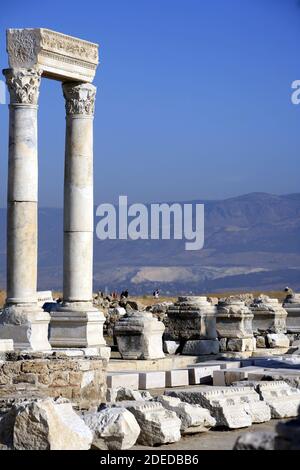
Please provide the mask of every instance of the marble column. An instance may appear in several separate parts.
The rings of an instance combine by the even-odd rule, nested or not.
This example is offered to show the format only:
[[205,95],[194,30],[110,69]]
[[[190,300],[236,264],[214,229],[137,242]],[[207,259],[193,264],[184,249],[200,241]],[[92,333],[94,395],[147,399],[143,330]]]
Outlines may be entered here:
[[42,71],[34,69],[7,69],[3,71],[10,95],[9,118],[9,152],[8,175],[7,224],[7,296],[5,308],[0,316],[0,338],[13,338],[15,349],[46,350],[51,348],[48,339],[49,314],[38,307],[37,298],[37,202],[38,180],[37,135],[37,116],[39,89]]
[[93,122],[96,87],[91,84],[67,82],[62,85],[66,104],[66,140],[65,163],[64,198],[64,268],[63,291],[63,304],[58,311],[51,314],[51,326],[50,341],[53,347],[87,347],[100,348],[106,344],[103,335],[104,314],[93,307],[92,299],[93,279]]

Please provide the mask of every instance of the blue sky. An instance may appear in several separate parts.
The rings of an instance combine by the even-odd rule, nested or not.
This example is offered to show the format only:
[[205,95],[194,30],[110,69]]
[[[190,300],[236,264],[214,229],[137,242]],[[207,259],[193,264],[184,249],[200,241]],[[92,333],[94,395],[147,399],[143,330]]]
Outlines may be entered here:
[[[5,46],[5,29],[9,27],[45,27],[100,43],[100,63],[95,80],[98,88],[95,123],[95,204],[117,201],[119,194],[126,194],[132,202],[225,198],[254,191],[264,191],[279,194],[299,191],[300,162],[300,107],[291,104],[291,82],[300,78],[300,2],[296,0],[121,0],[51,1],[15,0],[1,5],[0,26],[0,67],[8,67]],[[44,79],[41,87],[39,117],[39,202],[41,206],[62,206],[63,198],[64,123],[64,103],[60,83]],[[0,206],[5,206],[6,192],[8,107],[0,105]]]

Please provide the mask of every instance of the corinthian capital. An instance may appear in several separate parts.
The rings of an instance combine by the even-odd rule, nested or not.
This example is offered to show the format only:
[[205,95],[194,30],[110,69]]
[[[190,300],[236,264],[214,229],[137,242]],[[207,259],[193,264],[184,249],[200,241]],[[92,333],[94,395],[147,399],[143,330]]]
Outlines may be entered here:
[[6,83],[10,94],[10,98],[11,104],[30,104],[37,105],[38,102],[39,90],[41,79],[42,71],[35,69],[6,69],[2,71],[6,79]]
[[87,83],[79,84],[75,82],[67,82],[63,84],[63,91],[64,97],[66,101],[66,114],[75,114],[88,115],[93,116],[94,112],[95,102],[96,88],[94,85]]

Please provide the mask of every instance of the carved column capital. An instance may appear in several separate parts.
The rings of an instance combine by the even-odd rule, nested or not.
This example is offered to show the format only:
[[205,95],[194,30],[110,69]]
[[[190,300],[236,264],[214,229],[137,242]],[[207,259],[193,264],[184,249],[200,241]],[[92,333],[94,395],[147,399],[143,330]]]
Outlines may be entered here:
[[6,79],[6,83],[10,94],[10,98],[11,104],[24,104],[37,105],[38,101],[39,93],[39,89],[41,80],[42,70],[34,69],[6,69],[2,71]]
[[66,82],[62,84],[64,97],[66,101],[66,111],[67,115],[72,115],[76,114],[90,116],[94,115],[95,100],[96,92],[96,88],[94,85],[87,83]]

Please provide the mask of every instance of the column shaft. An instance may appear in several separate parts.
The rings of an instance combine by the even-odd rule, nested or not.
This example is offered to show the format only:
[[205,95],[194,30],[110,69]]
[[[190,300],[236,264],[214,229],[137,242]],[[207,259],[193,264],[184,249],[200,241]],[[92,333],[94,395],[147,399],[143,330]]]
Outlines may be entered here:
[[31,303],[36,301],[37,273],[37,169],[37,106],[26,104],[10,104],[9,146],[8,186],[7,227],[7,304],[22,303]]
[[37,106],[41,76],[42,72],[35,69],[6,69],[4,73],[10,94],[8,187],[7,210],[7,295],[5,308],[0,316],[0,338],[13,339],[15,349],[45,350],[51,349],[48,339],[49,314],[38,307],[37,296],[37,197],[38,175],[37,134]]
[[64,274],[63,297],[65,302],[92,302],[93,246],[93,116],[72,114],[67,115],[66,138],[65,171],[64,202]]

